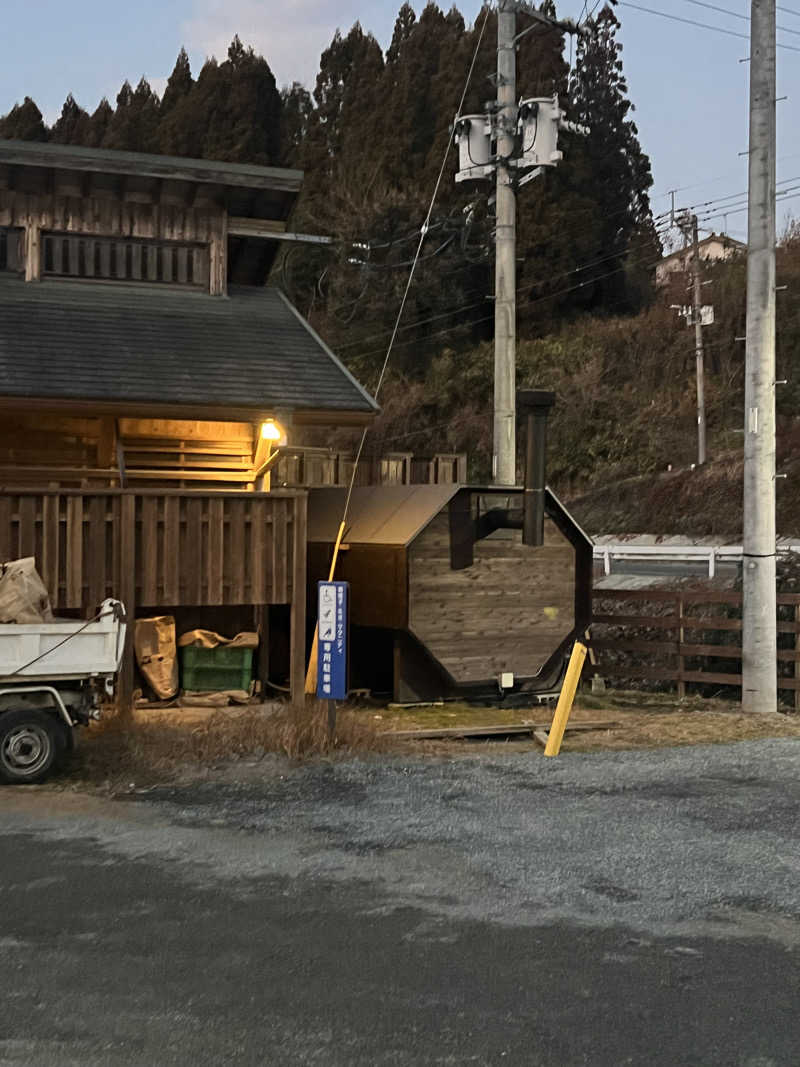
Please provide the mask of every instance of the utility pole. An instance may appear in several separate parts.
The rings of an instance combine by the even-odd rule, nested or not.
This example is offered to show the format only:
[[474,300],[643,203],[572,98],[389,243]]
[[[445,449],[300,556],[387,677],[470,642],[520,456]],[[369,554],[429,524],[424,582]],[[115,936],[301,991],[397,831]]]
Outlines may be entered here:
[[697,462],[700,467],[706,462],[706,425],[704,371],[704,355],[701,314],[702,314],[701,267],[700,259],[697,215],[692,215],[693,256],[693,313],[695,333],[697,413]]
[[516,429],[515,406],[516,356],[516,194],[511,163],[516,146],[517,107],[516,92],[516,26],[517,0],[498,0],[497,24],[496,207],[494,410],[493,435],[493,480],[496,485],[511,486],[516,485]]
[[751,0],[749,188],[743,511],[743,572],[742,707],[745,712],[777,711],[775,517],[775,359],[776,123],[776,0]]
[[[558,149],[558,134],[562,129],[585,136],[590,132],[587,127],[566,120],[557,95],[531,98],[518,102],[516,83],[516,49],[520,38],[542,25],[572,34],[589,35],[589,29],[569,19],[559,20],[544,14],[528,0],[497,0],[497,40],[496,103],[488,108],[490,115],[457,115],[453,133],[459,148],[459,169],[455,181],[495,180],[495,335],[492,478],[495,485],[512,486],[516,485],[516,189],[558,164],[564,156]],[[517,33],[517,14],[530,18],[529,26]]]

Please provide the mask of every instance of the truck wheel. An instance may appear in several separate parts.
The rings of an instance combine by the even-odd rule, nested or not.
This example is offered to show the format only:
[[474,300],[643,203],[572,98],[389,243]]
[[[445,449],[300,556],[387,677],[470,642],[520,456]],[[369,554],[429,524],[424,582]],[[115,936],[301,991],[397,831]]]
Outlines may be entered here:
[[57,731],[59,726],[50,713],[32,709],[8,712],[0,715],[0,781],[12,784],[30,784],[42,781],[51,769],[58,753]]

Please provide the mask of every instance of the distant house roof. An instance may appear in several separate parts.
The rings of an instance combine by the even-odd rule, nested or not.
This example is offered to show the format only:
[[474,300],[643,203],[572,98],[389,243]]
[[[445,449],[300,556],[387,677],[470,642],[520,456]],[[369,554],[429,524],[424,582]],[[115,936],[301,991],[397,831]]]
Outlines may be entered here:
[[[697,243],[700,250],[712,243],[722,243],[726,248],[732,251],[747,251],[747,244],[739,241],[724,234],[719,234],[713,233]],[[691,246],[687,246],[669,254],[664,256],[658,265],[660,267],[677,260],[691,258],[693,251]]]
[[[460,485],[425,485],[362,487],[353,490],[349,513],[349,521],[342,540],[355,544],[387,545],[407,545],[416,538],[459,490]],[[345,488],[321,488],[310,491],[308,510],[308,541],[326,543],[335,541],[344,509],[347,492]]]
[[337,422],[370,420],[378,406],[277,288],[232,287],[228,298],[215,298],[203,293],[143,286],[63,281],[32,283],[0,278],[0,398],[25,398],[42,402],[88,402],[115,410],[142,409],[181,412],[240,412],[242,417],[284,409],[310,420]]

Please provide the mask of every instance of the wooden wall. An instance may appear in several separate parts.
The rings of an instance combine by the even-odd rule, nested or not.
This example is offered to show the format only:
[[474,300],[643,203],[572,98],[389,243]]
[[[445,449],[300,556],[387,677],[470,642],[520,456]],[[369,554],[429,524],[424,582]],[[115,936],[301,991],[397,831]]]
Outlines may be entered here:
[[192,194],[184,201],[169,202],[140,195],[135,199],[121,187],[118,192],[105,195],[82,195],[80,175],[48,192],[18,192],[8,187],[9,179],[0,172],[0,226],[20,227],[24,230],[25,274],[28,281],[36,281],[41,275],[41,236],[43,232],[82,233],[87,235],[129,237],[208,244],[210,257],[210,292],[217,294],[226,292],[227,250],[227,212],[212,200],[196,200]]
[[451,569],[449,517],[446,511],[437,516],[409,549],[409,628],[460,685],[493,679],[504,671],[512,671],[517,678],[535,676],[571,633],[575,623],[575,550],[551,520],[545,520],[545,544],[538,549],[522,545],[520,531],[500,530],[474,544],[474,565],[461,571]]
[[292,693],[299,698],[304,682],[306,599],[306,496],[305,492],[253,493],[172,491],[72,490],[20,490],[0,493],[0,560],[34,556],[55,610],[76,609],[88,618],[107,596],[120,598],[134,617],[137,604],[150,609],[190,605],[291,604]]

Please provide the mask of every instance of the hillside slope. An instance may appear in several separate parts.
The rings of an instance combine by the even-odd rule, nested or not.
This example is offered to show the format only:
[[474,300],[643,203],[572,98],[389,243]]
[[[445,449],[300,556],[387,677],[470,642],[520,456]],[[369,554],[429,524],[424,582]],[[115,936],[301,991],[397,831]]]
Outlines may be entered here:
[[[729,452],[703,467],[634,477],[603,485],[571,498],[567,504],[577,519],[591,535],[652,533],[693,537],[714,536],[723,541],[739,542],[742,535],[742,487],[743,465],[741,452]],[[800,434],[782,434],[778,443],[778,472],[788,476],[777,481],[777,529],[779,536],[800,538]]]

